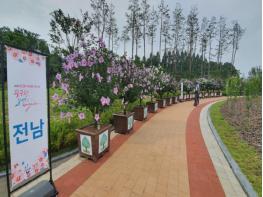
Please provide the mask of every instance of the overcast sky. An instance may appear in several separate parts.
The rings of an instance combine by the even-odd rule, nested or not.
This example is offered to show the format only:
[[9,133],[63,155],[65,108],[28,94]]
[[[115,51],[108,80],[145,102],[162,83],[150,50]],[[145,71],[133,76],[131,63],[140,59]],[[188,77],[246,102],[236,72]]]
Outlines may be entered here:
[[[204,16],[209,18],[212,16],[225,16],[229,25],[232,20],[238,20],[242,27],[246,29],[246,31],[240,43],[240,48],[237,52],[235,65],[241,72],[241,73],[246,75],[252,66],[261,66],[262,50],[262,33],[261,0],[187,0],[166,0],[170,10],[174,9],[177,2],[181,4],[186,16],[189,12],[191,6],[195,5],[198,7],[200,19]],[[0,0],[0,26],[7,26],[11,28],[18,27],[18,26],[39,34],[44,39],[49,41],[50,17],[50,12],[56,9],[61,8],[66,13],[68,13],[72,16],[79,17],[80,13],[80,9],[85,10],[90,10],[89,0],[18,0]],[[121,29],[125,23],[125,12],[128,6],[128,0],[107,0],[114,4],[116,8],[117,22],[119,28]],[[222,59],[225,61],[230,61],[231,50],[228,50]],[[160,0],[149,0],[149,3],[155,7],[160,3]],[[120,44],[118,51],[123,52],[123,45]],[[158,42],[155,43],[155,52],[158,48]],[[141,55],[143,50],[141,47],[140,51]]]

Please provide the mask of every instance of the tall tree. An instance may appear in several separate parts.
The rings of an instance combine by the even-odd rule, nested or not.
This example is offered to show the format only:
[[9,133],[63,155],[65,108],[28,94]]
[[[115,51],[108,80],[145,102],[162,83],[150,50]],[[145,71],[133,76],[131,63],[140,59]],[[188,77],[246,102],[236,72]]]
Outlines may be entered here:
[[115,10],[115,8],[113,4],[110,4],[109,6],[109,10],[107,23],[106,28],[106,32],[108,35],[108,48],[111,49],[111,42],[112,34],[114,33],[116,25],[116,20],[114,16],[115,14],[114,8]]
[[104,38],[104,33],[106,28],[107,20],[109,12],[109,6],[106,1],[107,0],[91,0],[91,6],[93,10],[92,18],[95,26],[97,30],[98,36],[99,37]]
[[130,39],[128,32],[129,32],[128,28],[125,26],[123,29],[120,39],[123,43],[123,51],[124,49],[123,53],[125,56],[126,52],[126,45],[127,41],[131,40]]
[[127,26],[129,29],[130,34],[131,33],[132,51],[132,60],[134,56],[134,51],[135,33],[135,29],[138,25],[139,21],[140,10],[139,1],[137,0],[131,0],[129,1],[130,3],[128,8],[128,12],[126,12]]
[[141,14],[137,14],[139,15],[135,15],[135,22],[136,20],[134,33],[135,45],[135,56],[139,57],[138,56],[138,48],[140,48],[140,44],[141,38],[143,35],[141,27],[142,27]]
[[188,42],[189,54],[188,52],[189,60],[189,72],[191,75],[192,69],[192,55],[194,47],[195,40],[197,36],[199,30],[198,19],[198,12],[197,7],[192,7],[188,16],[187,19],[186,35],[187,35]]
[[236,53],[239,48],[239,44],[240,40],[242,37],[245,31],[245,29],[241,28],[240,23],[239,25],[238,21],[233,21],[232,24],[232,28],[230,30],[230,35],[229,33],[231,43],[232,45],[232,51],[231,62],[234,66],[235,61]]
[[180,4],[178,3],[177,2],[175,10],[173,12],[173,20],[172,29],[173,33],[172,34],[174,41],[174,50],[177,52],[183,38],[183,31],[184,21],[185,19],[183,15],[183,11]]
[[211,59],[212,55],[212,44],[214,37],[215,39],[216,33],[216,16],[215,18],[214,16],[210,18],[207,31],[207,36],[209,45],[208,60],[208,76],[210,76]]
[[171,36],[170,31],[171,27],[170,20],[170,16],[168,12],[167,16],[166,14],[163,21],[163,28],[162,35],[164,39],[164,54],[167,55],[167,45],[169,45],[171,40]]
[[[227,49],[228,48],[229,30],[226,25],[226,18],[221,16],[218,23],[217,27],[218,35],[218,42],[216,50],[217,54],[217,63],[222,63],[222,57],[225,52]],[[221,65],[220,68],[221,70]]]
[[200,44],[201,56],[203,63],[202,61],[201,68],[201,76],[205,75],[204,74],[204,68],[205,56],[207,48],[208,36],[208,19],[205,17],[203,17],[201,25],[200,36]]
[[164,0],[161,0],[161,2],[159,6],[158,5],[159,10],[159,14],[160,26],[160,32],[159,47],[159,53],[161,58],[161,52],[162,48],[161,44],[162,44],[163,26],[164,19],[168,16],[166,15],[169,15],[169,11],[168,4],[167,6],[164,2]]
[[81,39],[87,35],[90,31],[92,25],[92,21],[88,14],[88,12],[81,13],[83,18],[79,19],[75,18],[68,16],[70,15],[65,15],[61,9],[59,9],[54,11],[51,14],[51,20],[50,24],[51,28],[50,33],[50,38],[54,45],[55,44],[54,48],[56,48],[59,53],[65,55],[71,53],[76,50],[79,46]]
[[154,40],[156,36],[157,27],[158,23],[158,14],[156,10],[155,10],[153,6],[150,14],[149,21],[147,27],[147,34],[150,39],[151,47],[151,56],[153,56],[153,48]]
[[146,38],[147,28],[147,24],[149,21],[150,14],[149,10],[150,6],[148,3],[148,0],[142,0],[141,5],[141,17],[143,29],[143,40],[144,58],[145,60],[146,50]]

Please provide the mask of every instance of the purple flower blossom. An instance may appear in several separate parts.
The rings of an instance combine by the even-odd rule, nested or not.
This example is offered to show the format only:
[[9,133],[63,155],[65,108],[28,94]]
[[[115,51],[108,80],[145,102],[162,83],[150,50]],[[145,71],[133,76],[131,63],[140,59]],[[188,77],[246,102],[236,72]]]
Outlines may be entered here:
[[60,82],[62,78],[60,73],[57,73],[56,75],[56,79]]
[[110,83],[112,79],[111,76],[108,76],[107,78],[107,82]]
[[57,82],[53,81],[52,86],[54,89],[56,87],[56,83]]
[[80,72],[79,77],[79,81],[80,81],[84,78],[82,74]]
[[118,93],[118,88],[116,87],[113,88],[113,92],[116,96]]
[[101,83],[101,82],[103,78],[99,73],[96,73],[96,78],[99,83]]
[[82,112],[78,114],[79,119],[81,120],[85,119],[85,114]]
[[102,96],[100,100],[102,106],[109,105],[110,105],[110,99],[108,96],[107,98]]
[[95,114],[95,117],[94,118],[97,123],[100,119],[100,118],[99,114]]
[[60,98],[59,97],[57,93],[54,93],[54,95],[52,97],[53,100],[56,101]]
[[98,60],[101,65],[104,61],[104,60],[103,56],[100,56]]
[[63,99],[59,99],[58,102],[59,107],[60,106],[64,104],[64,100]]
[[66,114],[64,112],[60,112],[60,119],[64,119]]
[[133,88],[133,84],[128,84],[128,88]]
[[69,86],[70,85],[66,83],[62,83],[61,86],[61,87],[66,93],[70,93],[68,91]]

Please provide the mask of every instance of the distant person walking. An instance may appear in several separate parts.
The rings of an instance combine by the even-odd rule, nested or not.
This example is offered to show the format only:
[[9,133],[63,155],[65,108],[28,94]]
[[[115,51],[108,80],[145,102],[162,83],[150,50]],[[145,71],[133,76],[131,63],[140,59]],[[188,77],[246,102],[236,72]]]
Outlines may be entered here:
[[195,92],[194,106],[197,106],[199,103],[199,97],[200,87],[199,83],[196,83],[195,85],[195,89],[194,94]]

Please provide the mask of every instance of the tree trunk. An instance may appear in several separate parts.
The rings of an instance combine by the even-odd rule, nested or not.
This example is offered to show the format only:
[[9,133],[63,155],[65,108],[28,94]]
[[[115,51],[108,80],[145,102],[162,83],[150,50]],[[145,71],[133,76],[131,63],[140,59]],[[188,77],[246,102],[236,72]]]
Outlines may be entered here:
[[162,24],[163,26],[162,21],[162,17],[161,15],[161,20],[160,33],[159,47],[159,53],[161,58],[161,46],[162,38],[161,40],[162,36]]

